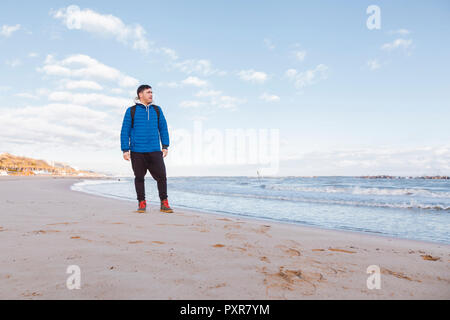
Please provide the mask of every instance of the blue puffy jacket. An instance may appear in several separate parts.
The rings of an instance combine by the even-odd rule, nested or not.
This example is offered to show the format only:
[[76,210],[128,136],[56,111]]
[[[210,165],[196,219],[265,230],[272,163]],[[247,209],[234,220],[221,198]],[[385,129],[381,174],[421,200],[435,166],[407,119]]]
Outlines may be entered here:
[[158,124],[156,111],[152,105],[144,106],[138,99],[136,102],[136,111],[134,117],[134,127],[131,129],[131,107],[128,108],[125,113],[122,125],[121,134],[121,151],[148,152],[161,151],[160,140],[163,148],[168,148],[169,144],[169,136],[166,119],[160,107],[158,107],[160,113],[159,122]]

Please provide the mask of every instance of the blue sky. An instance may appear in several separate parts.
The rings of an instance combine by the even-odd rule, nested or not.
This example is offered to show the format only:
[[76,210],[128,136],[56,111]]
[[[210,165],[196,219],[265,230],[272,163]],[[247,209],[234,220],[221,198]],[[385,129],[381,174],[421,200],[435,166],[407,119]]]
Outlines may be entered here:
[[[152,84],[156,104],[161,106],[168,121],[171,137],[181,130],[193,132],[194,122],[200,123],[204,129],[216,129],[223,134],[226,129],[276,129],[279,133],[279,149],[274,149],[279,159],[278,175],[342,175],[391,174],[395,175],[450,174],[450,98],[449,63],[450,5],[448,1],[284,1],[131,1],[127,2],[95,1],[28,1],[20,7],[14,1],[2,1],[0,13],[0,151],[44,159],[66,162],[77,167],[125,175],[132,175],[130,164],[122,159],[119,138],[123,113],[132,103],[136,88],[141,83]],[[167,161],[168,175],[254,175],[258,165],[190,165],[173,159],[180,158],[183,140],[173,139]],[[380,7],[381,29],[368,30],[366,23],[369,16],[365,11],[370,4]]]

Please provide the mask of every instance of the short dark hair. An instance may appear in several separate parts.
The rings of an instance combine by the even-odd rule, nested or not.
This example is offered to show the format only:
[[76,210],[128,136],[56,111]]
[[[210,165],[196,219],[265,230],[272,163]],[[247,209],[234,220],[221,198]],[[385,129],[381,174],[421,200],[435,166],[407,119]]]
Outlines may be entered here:
[[139,98],[139,93],[147,89],[152,89],[152,87],[146,84],[142,85],[140,85],[137,90],[137,95]]

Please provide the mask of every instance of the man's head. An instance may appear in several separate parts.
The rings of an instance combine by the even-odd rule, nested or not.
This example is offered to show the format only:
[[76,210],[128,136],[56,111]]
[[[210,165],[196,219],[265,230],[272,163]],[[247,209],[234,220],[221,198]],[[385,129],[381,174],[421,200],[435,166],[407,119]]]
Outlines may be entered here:
[[137,95],[140,101],[146,105],[150,104],[152,101],[152,87],[148,85],[142,85],[138,87],[137,91]]

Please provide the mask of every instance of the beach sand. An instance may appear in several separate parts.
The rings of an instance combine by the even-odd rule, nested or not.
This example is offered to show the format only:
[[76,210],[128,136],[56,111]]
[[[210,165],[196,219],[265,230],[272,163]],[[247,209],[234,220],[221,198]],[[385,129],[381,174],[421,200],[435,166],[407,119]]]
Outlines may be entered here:
[[[173,214],[161,213],[155,204],[146,214],[135,213],[137,203],[102,197],[70,190],[70,186],[82,178],[42,177],[0,177],[0,299],[292,299],[450,299],[450,245],[397,239],[352,232],[338,231],[238,217],[230,217],[178,209]],[[75,264],[81,269],[81,289],[70,290],[66,287],[67,267]],[[367,286],[367,269],[372,264],[380,267],[381,288],[369,290]]]

